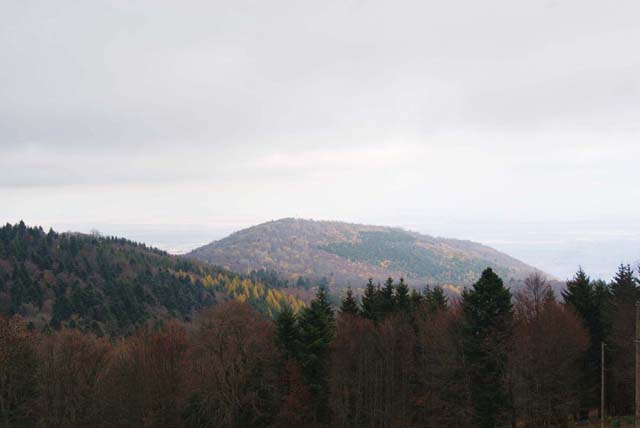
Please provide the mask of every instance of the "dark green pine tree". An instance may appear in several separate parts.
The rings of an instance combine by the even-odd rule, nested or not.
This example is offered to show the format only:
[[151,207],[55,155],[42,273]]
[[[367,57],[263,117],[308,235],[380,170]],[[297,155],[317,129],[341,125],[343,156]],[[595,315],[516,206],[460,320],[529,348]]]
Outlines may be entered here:
[[462,299],[462,306],[464,319],[463,338],[463,348],[469,376],[471,397],[473,408],[473,426],[480,428],[493,428],[505,425],[509,420],[511,406],[510,397],[505,380],[507,367],[508,347],[512,332],[512,324],[513,314],[510,291],[504,287],[503,281],[488,267],[470,290],[465,290]]
[[394,301],[394,309],[399,312],[404,313],[408,313],[410,310],[411,301],[410,303],[410,295],[408,286],[405,282],[401,276],[398,286],[397,285]]
[[340,310],[341,313],[356,316],[360,314],[360,312],[356,298],[355,299],[351,286],[347,290],[346,294],[341,303]]
[[428,285],[425,289],[425,301],[427,305],[429,312],[434,313],[442,310],[446,310],[448,306],[448,299],[442,288],[443,287],[435,286],[432,290]]
[[285,359],[298,359],[300,355],[300,346],[301,334],[296,315],[288,306],[278,314],[276,321],[276,344]]
[[19,313],[21,306],[26,299],[25,292],[25,287],[22,282],[24,278],[23,277],[24,263],[16,262],[14,261],[12,268],[11,306],[10,312],[13,314]]
[[301,356],[304,378],[314,397],[314,404],[317,421],[322,425],[329,425],[329,387],[328,383],[329,371],[329,355],[330,347],[335,335],[335,323],[334,312],[330,304],[326,288],[321,286],[318,290],[315,297],[306,308],[302,310],[300,319],[301,341]]
[[594,343],[605,340],[610,330],[610,315],[608,312],[608,307],[611,296],[611,291],[609,286],[604,280],[597,280],[593,282],[594,299],[594,303],[598,317],[596,323],[594,323],[593,330]]
[[611,284],[611,292],[614,297],[624,296],[633,299],[638,298],[638,281],[633,270],[630,265],[621,264]]
[[394,308],[395,288],[393,280],[391,277],[389,277],[381,290],[380,295],[380,309],[384,317],[395,309]]
[[378,321],[380,317],[379,299],[380,291],[373,283],[372,279],[370,278],[366,286],[364,294],[362,298],[362,316],[366,318],[374,321]]
[[424,298],[422,294],[417,290],[412,288],[410,296],[410,304],[413,311],[414,311],[421,306],[424,302]]
[[580,266],[573,278],[566,283],[566,289],[562,291],[562,296],[564,300],[565,304],[572,306],[577,313],[584,319],[587,325],[593,310],[593,289],[590,278]]
[[601,364],[601,342],[605,340],[607,328],[606,315],[606,307],[609,296],[609,287],[603,281],[592,281],[580,266],[573,278],[566,283],[566,288],[562,293],[565,304],[573,308],[581,319],[590,337],[589,349],[585,358],[581,390],[583,394],[580,398],[583,415],[590,408],[598,404],[599,398],[599,376]]
[[628,265],[621,265],[610,286],[611,296],[607,311],[610,316],[610,333],[607,343],[609,352],[611,393],[609,402],[615,407],[610,410],[619,414],[628,414],[634,411],[634,392],[633,383],[635,367],[633,338],[635,334],[635,304],[640,298],[640,288],[632,268]]

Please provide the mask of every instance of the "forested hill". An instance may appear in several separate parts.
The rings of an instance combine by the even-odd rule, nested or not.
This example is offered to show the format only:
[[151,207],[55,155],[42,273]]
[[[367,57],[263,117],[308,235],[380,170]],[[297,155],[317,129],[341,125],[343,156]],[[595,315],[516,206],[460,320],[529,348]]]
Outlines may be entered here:
[[129,333],[143,323],[171,318],[188,319],[199,309],[230,298],[245,301],[267,314],[274,314],[286,305],[298,310],[303,304],[299,299],[245,277],[195,261],[170,255],[162,251],[123,239],[71,233],[46,232],[40,227],[28,227],[22,222],[16,225],[8,224],[0,229],[0,314],[20,314],[36,329],[57,328],[62,325],[106,335]]
[[265,223],[234,233],[228,237],[199,248],[189,253],[192,257],[239,272],[247,272],[260,269],[274,270],[294,280],[299,276],[317,279],[326,277],[330,284],[338,287],[348,284],[359,287],[371,277],[376,281],[383,281],[390,275],[397,278],[403,276],[413,285],[422,286],[426,283],[434,285],[468,285],[475,281],[486,267],[491,267],[506,280],[520,280],[535,269],[491,248],[475,242],[432,237],[396,228],[353,224],[338,222],[303,220],[288,218]]

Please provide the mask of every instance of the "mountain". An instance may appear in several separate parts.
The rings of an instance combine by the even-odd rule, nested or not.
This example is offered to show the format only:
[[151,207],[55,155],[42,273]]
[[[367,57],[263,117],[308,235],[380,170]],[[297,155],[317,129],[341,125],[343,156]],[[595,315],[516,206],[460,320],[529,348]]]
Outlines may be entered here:
[[280,289],[272,288],[259,281],[193,260],[170,255],[162,251],[123,239],[73,233],[57,233],[51,230],[47,233],[39,227],[28,227],[22,222],[16,225],[8,224],[0,229],[0,315],[22,315],[36,329],[56,328],[63,326],[109,335],[130,333],[138,326],[149,321],[158,322],[170,318],[188,319],[199,309],[232,298],[247,302],[265,313],[273,314],[286,305],[298,309],[303,305],[302,301]]
[[470,241],[432,237],[398,228],[364,225],[330,221],[318,221],[288,218],[265,223],[236,232],[225,238],[196,249],[189,253],[190,257],[240,272],[247,272],[261,269],[277,271],[292,280],[302,277],[317,279],[326,278],[330,284],[339,287],[348,285],[361,286],[369,277],[379,282],[390,276],[397,278],[402,276],[415,286],[438,285],[466,286],[475,281],[485,267],[491,267],[505,280],[520,281],[535,268],[487,246]]

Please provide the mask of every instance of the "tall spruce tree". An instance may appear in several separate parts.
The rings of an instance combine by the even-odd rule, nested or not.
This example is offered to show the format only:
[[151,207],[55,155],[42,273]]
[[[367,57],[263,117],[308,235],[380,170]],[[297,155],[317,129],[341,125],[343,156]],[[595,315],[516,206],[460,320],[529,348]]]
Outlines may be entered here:
[[566,289],[562,291],[562,296],[564,300],[565,304],[571,305],[574,309],[584,320],[587,327],[589,324],[589,319],[593,313],[593,289],[590,278],[580,266],[573,278],[566,283]]
[[442,288],[443,287],[435,286],[432,290],[428,285],[425,289],[425,301],[427,305],[428,310],[432,313],[447,309],[448,305],[448,299]]
[[422,305],[424,301],[424,297],[423,296],[418,290],[412,288],[410,296],[411,307],[413,311],[414,311]]
[[281,311],[276,319],[276,344],[285,359],[298,359],[300,355],[300,346],[301,334],[296,314],[287,306],[284,310]]
[[373,280],[370,278],[365,288],[364,295],[363,295],[361,304],[362,308],[362,316],[366,318],[374,321],[378,321],[380,317],[380,292],[379,287],[377,287],[373,284]]
[[513,314],[510,291],[504,287],[503,281],[488,267],[471,289],[463,292],[462,305],[464,318],[463,339],[463,347],[469,373],[471,398],[473,406],[473,426],[480,428],[493,428],[504,425],[509,419],[511,404],[505,379],[507,367],[508,347],[511,339]]
[[405,282],[404,278],[401,277],[397,286],[394,301],[394,309],[399,312],[404,313],[408,313],[410,309],[410,295],[408,286]]
[[340,313],[352,315],[354,316],[359,315],[360,311],[358,307],[358,304],[350,286],[346,292],[346,294],[341,303],[340,309]]
[[567,281],[566,288],[562,293],[565,304],[571,306],[575,312],[579,315],[590,335],[590,338],[595,351],[599,354],[600,344],[605,338],[607,334],[608,326],[607,306],[611,295],[611,288],[602,280],[592,281],[580,267],[579,269],[571,280]]
[[389,277],[381,290],[380,295],[380,299],[381,311],[384,317],[395,309],[394,308],[395,288],[393,278]]
[[326,287],[320,286],[314,299],[302,311],[300,320],[301,338],[301,354],[303,373],[306,382],[314,396],[315,413],[318,423],[325,425],[329,423],[329,387],[328,383],[329,371],[329,357],[330,347],[335,335],[335,321],[334,312],[330,304]]
[[606,340],[610,329],[610,315],[608,311],[608,307],[611,296],[611,291],[609,286],[604,280],[597,280],[593,282],[594,300],[595,311],[597,315],[597,319],[593,326],[593,330],[592,334],[594,339],[594,343]]
[[633,338],[635,333],[635,304],[640,298],[640,290],[637,279],[633,270],[629,265],[620,265],[618,270],[610,286],[611,294],[610,303],[608,307],[611,323],[610,336],[608,342],[609,355],[611,360],[610,377],[611,385],[610,402],[613,407],[610,411],[616,414],[628,414],[634,411],[634,375],[635,367]]
[[[605,338],[605,304],[609,289],[605,283],[593,282],[580,266],[573,278],[566,282],[566,289],[561,292],[566,306],[570,306],[581,319],[585,328],[589,334],[590,344],[584,362],[582,385],[580,389],[582,394],[580,398],[583,417],[590,407],[597,405],[599,398],[599,378],[601,363],[601,343]],[[595,286],[598,283],[597,293]]]
[[579,315],[590,335],[592,345],[599,355],[600,343],[605,339],[607,328],[607,323],[606,306],[611,294],[610,288],[604,281],[592,281],[580,267],[573,278],[566,283],[566,288],[562,293],[565,304],[571,306],[574,311]]

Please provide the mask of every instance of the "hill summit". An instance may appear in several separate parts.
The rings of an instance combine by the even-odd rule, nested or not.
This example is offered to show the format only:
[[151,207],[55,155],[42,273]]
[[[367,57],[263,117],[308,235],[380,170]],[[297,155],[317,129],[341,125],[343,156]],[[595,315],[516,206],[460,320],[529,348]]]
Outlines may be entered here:
[[415,286],[432,285],[444,285],[465,286],[475,281],[486,267],[491,267],[506,280],[520,280],[535,269],[520,261],[485,245],[469,241],[433,237],[398,228],[325,221],[286,218],[261,224],[234,233],[225,238],[193,250],[189,256],[239,272],[246,272],[263,269],[277,271],[292,281],[299,277],[314,279],[326,278],[331,286],[340,287],[350,284],[358,287],[370,278],[380,282],[389,276],[397,278],[402,276]]

